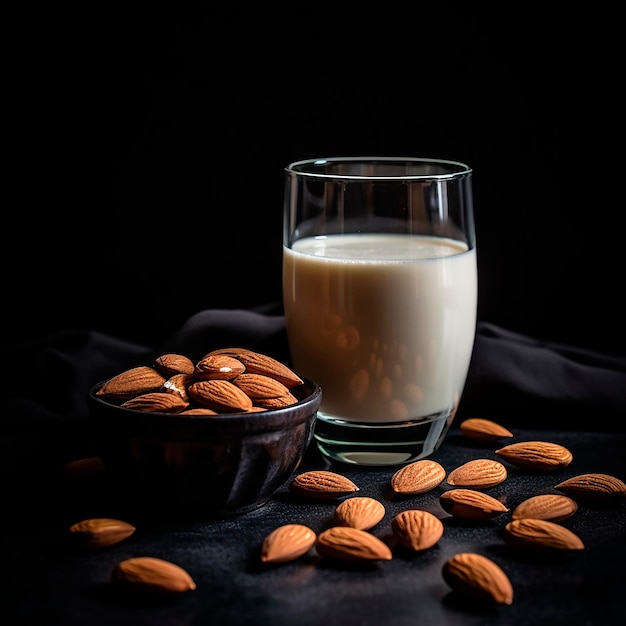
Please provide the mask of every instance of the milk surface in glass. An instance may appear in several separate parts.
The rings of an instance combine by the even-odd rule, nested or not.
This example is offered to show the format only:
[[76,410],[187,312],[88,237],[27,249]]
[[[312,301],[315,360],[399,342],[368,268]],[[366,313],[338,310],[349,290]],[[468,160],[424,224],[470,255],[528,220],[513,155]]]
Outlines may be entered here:
[[341,234],[297,240],[283,255],[283,285],[286,323],[294,367],[299,373],[317,382],[322,388],[323,396],[320,414],[325,417],[358,422],[397,422],[451,414],[458,403],[467,375],[475,334],[477,299],[476,251],[457,241],[433,237],[397,234]]

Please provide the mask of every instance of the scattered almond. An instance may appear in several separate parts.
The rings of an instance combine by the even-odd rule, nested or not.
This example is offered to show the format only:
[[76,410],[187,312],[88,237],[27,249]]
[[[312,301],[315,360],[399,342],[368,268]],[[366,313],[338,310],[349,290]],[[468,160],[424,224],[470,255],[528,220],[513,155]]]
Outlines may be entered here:
[[382,520],[386,512],[383,504],[379,501],[370,497],[352,497],[345,500],[338,505],[335,510],[335,523],[340,526],[348,526],[363,530],[367,530],[373,527]]
[[153,593],[180,593],[196,589],[196,584],[187,571],[172,562],[152,557],[133,557],[120,562],[114,567],[111,577],[113,583],[129,589]]
[[494,518],[510,510],[501,502],[495,498],[480,491],[464,488],[457,488],[443,492],[440,496],[439,500],[442,507],[446,512],[456,517],[472,520],[485,520]]
[[506,525],[504,531],[505,541],[513,547],[539,552],[543,552],[559,550],[584,550],[584,545],[581,539],[574,533],[560,524],[546,520],[530,518],[514,519]]
[[110,546],[119,543],[134,533],[136,529],[133,525],[121,520],[110,518],[92,518],[80,521],[70,526],[69,531],[73,539],[77,540],[82,545],[91,548],[101,548]]
[[525,469],[540,471],[552,471],[562,469],[568,466],[572,460],[573,456],[571,452],[565,447],[556,443],[541,441],[528,441],[510,444],[495,451],[500,457],[512,464]]
[[417,495],[432,490],[443,482],[446,476],[446,471],[438,462],[428,459],[423,459],[411,463],[401,468],[394,473],[391,478],[391,487],[394,492],[398,494],[409,495]]
[[102,474],[106,472],[106,468],[100,457],[96,456],[73,460],[64,465],[65,472],[69,477],[78,479]]
[[293,494],[305,497],[319,499],[332,499],[345,496],[359,491],[359,489],[351,480],[344,476],[334,472],[323,470],[311,470],[295,476],[290,483],[289,487]]
[[626,483],[614,476],[602,473],[587,473],[572,477],[561,482],[554,488],[577,500],[589,502],[596,502],[601,503],[615,500],[626,495]]
[[570,517],[577,511],[578,507],[577,503],[572,499],[564,495],[554,494],[541,494],[526,499],[515,508],[512,513],[512,519],[532,518],[546,520],[554,522],[560,522]]
[[419,551],[427,549],[435,545],[443,535],[444,527],[440,519],[433,514],[425,510],[415,509],[409,509],[399,513],[392,519],[391,524],[392,532],[400,544],[407,548],[415,551]]
[[265,563],[281,563],[291,561],[303,555],[315,544],[317,536],[315,532],[305,525],[293,523],[294,524],[286,524],[275,529],[266,537],[263,543],[261,553],[261,561]]
[[505,466],[497,461],[489,459],[479,458],[467,462],[451,471],[447,478],[447,483],[450,485],[475,489],[486,489],[497,485],[505,481],[508,475]]
[[509,430],[497,423],[488,419],[480,418],[467,418],[459,426],[461,434],[470,439],[478,441],[490,442],[494,442],[504,438],[512,437],[514,435]]
[[349,561],[363,561],[392,560],[392,554],[389,546],[380,539],[366,531],[346,526],[335,526],[325,530],[319,534],[315,545],[319,555],[326,558]]
[[450,558],[444,565],[442,571],[443,578],[454,591],[475,600],[499,604],[511,605],[513,601],[513,587],[507,575],[496,563],[484,556],[476,553],[459,553]]

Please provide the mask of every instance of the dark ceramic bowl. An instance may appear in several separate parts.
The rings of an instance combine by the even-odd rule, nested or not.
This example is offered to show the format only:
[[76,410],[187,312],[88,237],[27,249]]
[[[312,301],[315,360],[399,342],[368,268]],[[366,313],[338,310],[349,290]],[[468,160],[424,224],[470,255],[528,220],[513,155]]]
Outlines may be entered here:
[[321,401],[321,389],[314,382],[305,380],[303,384],[290,390],[300,400],[293,405],[261,412],[184,416],[126,409],[101,399],[96,393],[103,383],[98,383],[89,391],[88,402],[98,454],[124,500],[146,513],[173,516],[192,514],[205,517],[244,513],[263,505],[278,488],[285,484],[300,463],[311,441],[318,409]]

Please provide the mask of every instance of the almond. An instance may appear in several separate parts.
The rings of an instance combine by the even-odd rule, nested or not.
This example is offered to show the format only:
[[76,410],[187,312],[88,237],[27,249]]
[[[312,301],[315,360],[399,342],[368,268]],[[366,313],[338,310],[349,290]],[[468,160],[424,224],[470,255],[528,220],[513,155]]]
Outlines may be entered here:
[[235,412],[248,411],[252,406],[252,401],[250,397],[238,387],[234,385],[229,380],[204,380],[193,383],[188,388],[188,392],[191,398],[199,404],[215,410],[219,412]]
[[391,478],[391,488],[396,493],[406,495],[415,495],[423,493],[433,489],[443,482],[446,475],[446,471],[440,464],[435,461],[427,459],[422,459],[409,464],[401,468],[394,473]]
[[187,415],[191,416],[196,415],[204,415],[213,416],[218,415],[218,412],[212,409],[205,407],[193,407],[180,412],[178,415],[184,416]]
[[494,442],[504,438],[512,437],[513,435],[510,431],[494,421],[482,418],[469,418],[460,423],[459,429],[462,435],[473,440],[489,442]]
[[68,477],[80,479],[102,474],[106,472],[106,468],[100,457],[94,456],[68,462],[64,465],[64,469]]
[[212,350],[204,356],[215,355],[225,355],[237,357],[241,354],[251,352],[251,350],[247,348],[239,347],[226,347]]
[[187,374],[189,375],[194,373],[194,363],[186,356],[178,354],[164,354],[157,358],[154,363],[155,368],[164,376],[167,378],[177,374]]
[[294,477],[289,486],[290,490],[295,494],[301,496],[318,499],[331,499],[348,495],[359,491],[359,488],[348,478],[334,472],[323,470],[312,470],[300,474]]
[[319,555],[326,558],[349,561],[360,561],[391,560],[392,556],[391,550],[384,542],[367,531],[345,526],[335,526],[328,529],[319,534],[315,545]]
[[344,526],[348,526],[364,530],[368,530],[380,522],[383,518],[386,512],[383,504],[379,501],[370,497],[352,497],[338,504],[335,511],[335,521],[337,525]]
[[459,487],[464,487],[476,489],[486,489],[497,485],[503,482],[507,477],[507,470],[500,462],[489,459],[480,458],[469,461],[453,470],[449,474],[447,478],[448,484]]
[[288,393],[282,396],[270,398],[255,398],[254,401],[255,406],[266,409],[280,408],[286,406],[294,404],[298,402],[298,398],[291,393]]
[[245,371],[245,366],[239,360],[232,356],[225,354],[208,354],[196,363],[193,373],[196,378],[200,380],[218,379],[231,380]]
[[261,561],[265,563],[281,563],[293,560],[303,555],[315,544],[317,536],[313,530],[306,526],[301,524],[294,523],[281,526],[272,531],[265,539],[262,546],[261,555]]
[[546,520],[530,518],[514,519],[506,525],[504,530],[505,541],[513,547],[538,552],[544,552],[560,550],[582,550],[584,545],[581,539],[574,533],[560,524]]
[[122,407],[135,410],[149,412],[158,412],[177,413],[190,406],[181,396],[169,393],[155,392],[138,395],[126,401],[121,404]]
[[235,356],[246,366],[246,373],[261,374],[272,378],[282,383],[290,389],[303,383],[302,379],[288,367],[279,361],[269,356],[257,352],[243,350]]
[[120,562],[114,567],[111,578],[112,583],[134,590],[153,593],[180,593],[196,589],[196,584],[187,571],[172,562],[152,557],[133,557]]
[[494,518],[510,510],[503,503],[489,495],[476,490],[464,488],[458,488],[449,490],[441,494],[439,500],[442,507],[446,512],[456,517],[472,520],[485,520]]
[[288,388],[280,382],[268,376],[260,374],[248,373],[238,375],[231,382],[254,400],[282,397],[290,393]]
[[577,503],[572,499],[566,496],[557,494],[541,494],[529,498],[521,502],[512,512],[512,519],[532,518],[546,520],[554,522],[560,522],[570,517],[577,511],[578,507]]
[[124,521],[111,518],[92,518],[80,521],[70,526],[69,531],[73,539],[79,541],[81,545],[91,548],[98,548],[107,547],[119,543],[134,533],[136,529],[134,526]]
[[181,373],[173,375],[167,379],[161,388],[160,391],[164,393],[171,393],[176,394],[182,398],[186,402],[190,401],[187,389],[189,385],[195,381],[193,375]]
[[444,565],[442,571],[443,578],[453,590],[472,599],[493,603],[510,605],[513,601],[513,587],[507,575],[496,563],[484,556],[476,553],[459,553],[450,558]]
[[96,395],[108,400],[119,401],[124,401],[142,394],[158,391],[164,383],[166,378],[152,367],[146,366],[138,366],[125,371],[113,377],[104,383],[96,393]]
[[601,503],[615,500],[626,495],[626,483],[614,476],[602,473],[587,473],[572,477],[561,482],[554,487],[556,489],[575,499],[580,501]]
[[443,535],[444,527],[440,519],[428,511],[417,509],[408,509],[399,513],[392,519],[391,524],[392,532],[401,545],[411,550],[419,551],[427,549],[435,545]]
[[562,469],[568,466],[572,460],[573,456],[571,452],[564,446],[554,443],[543,441],[529,441],[514,443],[506,446],[495,451],[500,457],[512,464],[525,469],[540,471],[552,471]]

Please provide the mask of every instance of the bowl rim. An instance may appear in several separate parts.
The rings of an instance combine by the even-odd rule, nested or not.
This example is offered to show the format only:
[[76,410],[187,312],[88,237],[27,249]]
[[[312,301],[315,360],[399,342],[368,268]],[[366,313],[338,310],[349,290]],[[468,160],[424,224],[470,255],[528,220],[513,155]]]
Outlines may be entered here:
[[[266,426],[270,427],[277,422],[281,422],[288,416],[291,423],[295,425],[305,421],[316,414],[321,402],[322,389],[315,381],[302,377],[303,382],[296,387],[310,387],[312,391],[297,402],[286,406],[267,409],[263,411],[248,412],[242,411],[212,415],[184,415],[159,411],[144,411],[123,407],[100,397],[95,394],[108,379],[101,380],[90,388],[88,398],[92,405],[104,411],[108,411],[119,416],[134,417],[133,422],[149,421],[151,426],[173,426],[188,427],[194,424],[201,424],[234,427],[241,424],[254,423],[256,427]],[[307,410],[314,405],[316,410]]]

